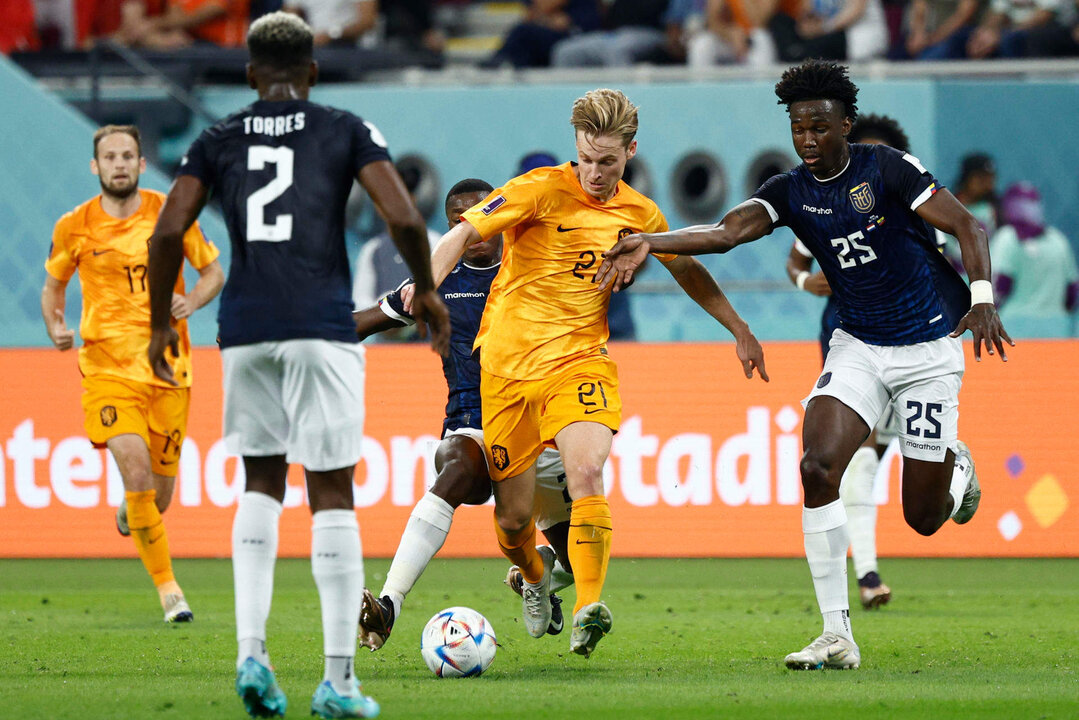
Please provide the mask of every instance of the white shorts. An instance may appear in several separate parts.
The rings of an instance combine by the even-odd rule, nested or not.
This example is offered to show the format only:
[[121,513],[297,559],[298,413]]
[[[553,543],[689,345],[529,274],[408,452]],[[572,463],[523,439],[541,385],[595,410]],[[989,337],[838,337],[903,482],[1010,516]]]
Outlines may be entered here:
[[536,487],[533,512],[536,526],[540,531],[544,531],[559,523],[569,521],[572,503],[567,489],[564,465],[557,450],[546,447],[536,460]]
[[311,471],[327,471],[354,466],[360,460],[363,436],[365,359],[363,345],[317,339],[294,339],[231,347],[223,350],[224,414],[224,431],[226,446],[230,453],[245,456],[285,455],[287,462],[300,464]]
[[[557,450],[545,448],[535,462],[536,474],[536,483],[533,513],[538,530],[544,531],[561,522],[569,522],[572,502],[567,491],[563,462]],[[482,447],[484,442],[482,430],[464,427],[445,432],[443,439],[457,435],[466,436]]]
[[948,449],[954,447],[957,438],[958,414],[958,399],[965,363],[960,339],[947,337],[907,346],[879,346],[865,343],[838,328],[832,335],[827,360],[816,385],[803,404],[820,395],[835,397],[860,415],[869,427],[875,427],[891,401],[899,420],[898,433],[902,455],[907,458],[936,462],[942,462]]
[[899,435],[899,416],[893,404],[889,403],[886,409],[876,424],[875,428],[876,432],[876,445],[881,446],[886,446]]

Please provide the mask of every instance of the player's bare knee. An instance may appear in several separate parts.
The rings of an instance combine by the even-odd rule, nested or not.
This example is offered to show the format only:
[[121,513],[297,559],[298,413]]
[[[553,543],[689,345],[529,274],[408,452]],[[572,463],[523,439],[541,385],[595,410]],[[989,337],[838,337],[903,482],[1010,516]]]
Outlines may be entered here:
[[603,474],[603,465],[594,463],[578,463],[571,468],[566,465],[566,482],[571,498],[577,499],[594,495],[600,495],[604,493]]
[[122,480],[126,492],[143,492],[155,489],[152,473],[149,467],[143,467],[137,463],[127,463],[121,471]]
[[518,534],[525,530],[532,518],[531,514],[527,512],[516,512],[511,509],[504,509],[500,512],[496,510],[496,522],[501,531],[508,536],[513,536]]
[[837,472],[833,464],[822,456],[807,452],[802,458],[800,464],[800,471],[803,488],[807,491],[816,491],[833,488],[837,494],[840,482],[841,474]]
[[442,467],[431,490],[433,494],[447,502],[453,509],[463,504],[483,504],[491,497],[491,487],[489,479],[477,476],[467,465],[469,464],[455,458],[446,461]]
[[925,536],[931,536],[943,525],[946,518],[943,511],[917,507],[915,508],[904,505],[904,518],[909,527],[919,534]]

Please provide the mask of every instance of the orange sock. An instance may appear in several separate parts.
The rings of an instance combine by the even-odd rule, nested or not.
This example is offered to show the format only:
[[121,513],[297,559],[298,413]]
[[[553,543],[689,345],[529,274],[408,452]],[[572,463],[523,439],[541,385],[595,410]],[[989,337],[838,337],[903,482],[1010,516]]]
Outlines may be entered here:
[[575,615],[583,606],[600,600],[610,555],[612,528],[611,514],[607,500],[603,495],[595,495],[574,500],[572,504],[570,524],[568,535],[568,552],[576,587],[577,598],[574,610]]
[[155,503],[156,490],[149,490],[140,492],[125,492],[128,523],[135,546],[146,569],[163,598],[169,592],[180,592],[173,574],[167,536],[161,515]]
[[534,521],[530,520],[527,526],[518,533],[508,534],[499,526],[496,517],[495,528],[500,547],[505,557],[520,568],[523,578],[529,583],[538,583],[543,577],[543,561],[536,548],[535,542],[536,530]]

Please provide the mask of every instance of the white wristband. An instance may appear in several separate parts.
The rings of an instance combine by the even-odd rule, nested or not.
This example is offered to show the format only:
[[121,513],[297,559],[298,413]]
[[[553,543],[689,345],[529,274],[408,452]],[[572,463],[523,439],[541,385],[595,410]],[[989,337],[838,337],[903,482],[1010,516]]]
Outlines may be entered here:
[[987,280],[978,280],[970,282],[971,306],[984,303],[993,304],[994,300],[992,283]]
[[805,284],[811,273],[809,271],[803,270],[796,275],[795,283],[796,287],[800,290],[805,290]]

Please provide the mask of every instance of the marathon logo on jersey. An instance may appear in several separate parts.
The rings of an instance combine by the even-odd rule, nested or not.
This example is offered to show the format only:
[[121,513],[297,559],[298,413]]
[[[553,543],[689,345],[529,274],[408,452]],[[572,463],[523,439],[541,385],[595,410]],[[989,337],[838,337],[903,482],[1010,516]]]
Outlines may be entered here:
[[825,387],[830,381],[832,376],[832,372],[827,372],[821,375],[816,385],[818,389]]
[[505,470],[509,464],[509,457],[508,450],[504,447],[500,445],[493,445],[491,448],[493,463],[498,470]]
[[861,213],[868,213],[874,208],[875,201],[870,184],[867,182],[863,182],[850,190],[849,193],[851,201],[857,211]]
[[505,204],[506,200],[503,195],[498,195],[487,204],[481,208],[481,212],[485,215],[489,215]]
[[100,412],[100,417],[103,427],[111,427],[116,421],[118,417],[116,409],[114,406],[104,406]]

